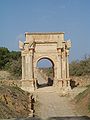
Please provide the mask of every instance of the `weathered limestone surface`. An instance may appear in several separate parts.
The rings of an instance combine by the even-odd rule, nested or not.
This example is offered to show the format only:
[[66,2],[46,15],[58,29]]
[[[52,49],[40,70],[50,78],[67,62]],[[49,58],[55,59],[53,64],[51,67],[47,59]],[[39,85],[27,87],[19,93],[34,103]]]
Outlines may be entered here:
[[20,50],[21,48],[22,62],[22,81],[21,79],[22,85],[22,89],[27,90],[25,91],[33,92],[35,90],[37,77],[37,62],[41,59],[45,58],[50,59],[54,66],[54,84],[52,85],[62,88],[66,88],[66,89],[70,87],[69,80],[70,82],[69,73],[69,66],[68,62],[69,50],[71,46],[71,41],[69,40],[65,41],[64,38],[64,33],[62,32],[58,32],[40,33],[27,33],[29,32],[25,33],[26,41],[24,43],[20,41],[19,44]]

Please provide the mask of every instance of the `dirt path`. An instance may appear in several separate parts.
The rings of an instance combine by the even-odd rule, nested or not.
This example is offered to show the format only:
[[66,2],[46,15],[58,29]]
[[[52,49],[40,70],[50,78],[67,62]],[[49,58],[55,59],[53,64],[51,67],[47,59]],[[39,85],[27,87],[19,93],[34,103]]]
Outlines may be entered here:
[[73,116],[78,116],[78,115],[74,109],[74,106],[70,103],[70,99],[67,95],[67,97],[62,97],[58,94],[60,93],[55,92],[54,87],[43,87],[45,88],[41,88],[36,91],[37,97],[38,95],[39,106],[39,110],[37,111],[36,112],[39,117],[44,119],[54,117],[61,117],[70,116],[68,117]]
[[[43,87],[42,87],[36,90],[35,93],[37,97],[37,101],[38,101],[36,106],[35,108],[35,112],[36,116],[37,116],[42,119],[55,120],[60,120],[58,119],[63,120],[89,120],[90,118],[89,119],[82,116],[75,111],[75,106],[71,103],[71,99],[73,99],[73,97],[74,97],[79,93],[85,90],[85,88],[76,88],[70,92],[71,93],[67,96],[61,96],[59,92],[56,92],[58,91],[54,88],[56,87],[50,86],[45,87],[47,86]],[[43,84],[45,83],[46,84],[45,80],[44,79],[39,73],[38,75],[38,79],[40,80],[39,82]]]

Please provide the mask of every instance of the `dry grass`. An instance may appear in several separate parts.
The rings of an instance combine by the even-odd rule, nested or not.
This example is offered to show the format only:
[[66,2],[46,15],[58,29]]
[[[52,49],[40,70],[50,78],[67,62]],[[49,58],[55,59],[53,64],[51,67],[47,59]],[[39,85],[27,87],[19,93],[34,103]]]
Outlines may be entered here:
[[82,114],[90,116],[90,86],[88,86],[86,90],[81,93],[78,94],[75,98],[76,107],[78,111]]
[[18,78],[12,75],[12,74],[7,71],[1,70],[0,73],[0,80],[14,80],[21,79],[21,76],[18,77]]
[[0,80],[4,80],[9,78],[10,77],[10,73],[6,71],[0,71]]

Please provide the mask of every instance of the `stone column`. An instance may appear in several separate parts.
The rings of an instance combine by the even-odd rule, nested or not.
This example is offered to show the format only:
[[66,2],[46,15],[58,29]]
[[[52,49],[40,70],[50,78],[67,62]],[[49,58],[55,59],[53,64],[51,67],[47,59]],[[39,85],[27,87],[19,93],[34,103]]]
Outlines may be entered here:
[[62,57],[62,78],[65,79],[66,79],[66,60],[65,51],[61,54],[63,54]]
[[62,79],[62,65],[61,60],[61,56],[59,54],[58,58],[59,56],[59,79]]
[[69,55],[69,50],[67,50],[67,54],[66,63],[66,69],[67,73],[66,77],[69,78],[69,59],[68,61]]
[[28,80],[28,55],[26,55],[25,58],[25,71],[26,75],[25,73],[25,79]]
[[69,59],[68,61],[69,55],[69,49],[66,50],[67,54],[67,62],[66,60],[67,64],[66,63],[67,67],[66,65],[67,77],[66,75],[67,78],[67,86],[70,90],[71,89],[70,84],[69,71]]
[[26,79],[25,78],[25,56],[22,56],[22,80]]
[[59,88],[62,88],[62,57],[61,48],[57,48],[57,53],[58,51],[57,58],[57,79]]
[[60,63],[59,61],[60,67],[60,87],[62,88],[63,87],[62,74],[62,52],[61,55],[59,57]]
[[67,64],[66,60],[67,62],[66,55],[65,43],[63,44],[62,55],[62,76],[63,82],[63,86],[65,89],[67,85],[66,76],[67,78],[66,74],[67,76],[67,70],[66,72],[67,66],[66,62]]
[[57,81],[58,83],[57,79],[58,81],[57,77],[58,79],[57,74],[57,70],[58,72],[57,67],[58,66],[54,65],[54,79],[53,83],[54,81],[53,86],[57,86]]
[[33,75],[34,79],[34,86],[36,90],[37,88],[37,69],[35,64],[34,62],[34,67],[33,72],[34,70],[34,77]]
[[34,90],[34,86],[35,88],[34,84],[34,80],[33,71],[34,73],[33,68],[33,49],[30,49],[28,56],[28,76],[29,84],[28,82],[29,86],[29,91],[33,92]]
[[32,80],[33,78],[33,56],[31,52],[28,57],[28,63],[29,61],[28,68],[28,74],[29,80]]

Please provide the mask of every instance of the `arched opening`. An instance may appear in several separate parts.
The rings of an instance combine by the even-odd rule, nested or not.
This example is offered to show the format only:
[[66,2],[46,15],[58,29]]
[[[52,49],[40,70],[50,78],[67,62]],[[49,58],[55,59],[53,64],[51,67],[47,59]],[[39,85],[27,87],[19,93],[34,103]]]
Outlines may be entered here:
[[52,86],[53,85],[54,75],[54,65],[53,61],[49,58],[45,58],[47,57],[43,58],[42,58],[37,61],[37,87],[40,88],[48,86]]

